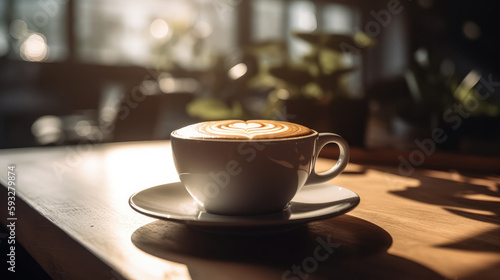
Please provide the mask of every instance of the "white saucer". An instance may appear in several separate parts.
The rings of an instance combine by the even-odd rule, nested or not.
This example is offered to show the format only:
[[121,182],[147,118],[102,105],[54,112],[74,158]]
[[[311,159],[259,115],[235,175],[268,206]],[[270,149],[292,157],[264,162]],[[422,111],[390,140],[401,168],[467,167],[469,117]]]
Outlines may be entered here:
[[159,219],[180,222],[201,229],[249,228],[275,228],[291,226],[329,218],[343,214],[355,208],[360,203],[360,198],[356,193],[341,187],[328,184],[323,184],[304,186],[291,202],[289,207],[285,211],[255,216],[226,216],[207,213],[200,209],[197,204],[191,197],[181,182],[152,187],[141,191],[132,195],[129,200],[130,206],[139,213]]

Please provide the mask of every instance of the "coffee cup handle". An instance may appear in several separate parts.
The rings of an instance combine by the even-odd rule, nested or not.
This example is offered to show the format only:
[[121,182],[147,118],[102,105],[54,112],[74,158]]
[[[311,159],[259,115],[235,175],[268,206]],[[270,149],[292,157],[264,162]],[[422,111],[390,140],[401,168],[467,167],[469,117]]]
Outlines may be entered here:
[[[311,173],[309,177],[306,182],[306,185],[311,184],[316,184],[325,182],[330,180],[337,176],[344,170],[348,163],[350,155],[350,151],[349,146],[345,139],[340,136],[336,134],[330,133],[319,133],[315,152],[313,162]],[[315,165],[320,152],[326,145],[331,143],[335,143],[339,146],[340,152],[338,160],[336,164],[330,169],[326,171],[319,173],[315,173]]]

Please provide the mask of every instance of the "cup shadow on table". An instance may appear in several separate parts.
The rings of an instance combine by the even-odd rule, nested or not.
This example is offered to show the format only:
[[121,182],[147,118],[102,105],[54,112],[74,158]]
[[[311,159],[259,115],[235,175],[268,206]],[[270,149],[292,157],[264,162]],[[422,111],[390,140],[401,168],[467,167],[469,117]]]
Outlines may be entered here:
[[[392,243],[392,239],[388,232],[370,222],[347,215],[300,226],[285,232],[260,235],[228,235],[203,232],[184,224],[159,220],[140,227],[131,236],[132,243],[141,250],[157,257],[187,265],[193,279],[230,279],[244,275],[251,275],[250,271],[258,267],[272,271],[273,279],[307,279],[332,279],[444,279],[439,274],[415,262],[387,253]],[[232,272],[226,268],[228,263],[238,265],[238,269]],[[283,274],[287,271],[292,271],[293,266],[301,266],[301,273],[292,272]],[[198,278],[200,269],[203,270],[203,278]]]

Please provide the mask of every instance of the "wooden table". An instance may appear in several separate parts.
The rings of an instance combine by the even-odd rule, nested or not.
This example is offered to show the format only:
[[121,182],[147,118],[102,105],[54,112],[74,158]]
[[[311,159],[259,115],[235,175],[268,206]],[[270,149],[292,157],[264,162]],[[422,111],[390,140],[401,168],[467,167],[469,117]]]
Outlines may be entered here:
[[[500,272],[500,178],[496,175],[468,175],[453,171],[438,171],[418,169],[409,177],[400,176],[397,166],[387,167],[350,164],[342,175],[331,182],[357,192],[361,198],[361,204],[348,214],[322,221],[314,222],[284,233],[259,236],[235,236],[204,233],[181,224],[153,219],[132,211],[127,202],[131,194],[148,187],[178,181],[168,141],[61,147],[17,149],[0,151],[0,181],[5,187],[8,183],[7,170],[8,164],[15,164],[16,190],[16,238],[54,279],[323,279],[498,279]],[[1,188],[1,222],[6,225],[11,221],[6,210],[8,188]],[[318,260],[315,252],[321,244],[328,241],[334,244],[327,256]],[[325,169],[333,162],[322,158],[318,163],[318,169]]]

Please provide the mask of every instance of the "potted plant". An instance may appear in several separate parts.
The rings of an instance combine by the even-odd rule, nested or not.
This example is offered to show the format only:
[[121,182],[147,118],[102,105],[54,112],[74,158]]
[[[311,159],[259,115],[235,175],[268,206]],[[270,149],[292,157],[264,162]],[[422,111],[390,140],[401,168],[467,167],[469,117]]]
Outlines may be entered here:
[[290,63],[271,69],[270,74],[286,82],[288,86],[286,90],[290,93],[282,98],[270,95],[268,106],[274,110],[278,107],[284,106],[287,113],[290,117],[290,121],[301,123],[319,131],[331,131],[342,134],[352,145],[363,146],[367,113],[367,103],[365,99],[355,97],[352,93],[347,76],[360,68],[346,64],[346,57],[342,48],[343,44],[358,45],[363,45],[365,50],[375,42],[363,33],[359,33],[352,35],[325,33],[314,33],[294,32],[293,35],[311,45],[311,51],[301,59],[299,63]]

